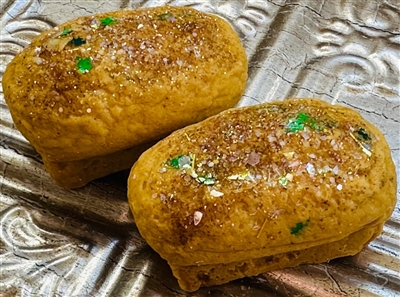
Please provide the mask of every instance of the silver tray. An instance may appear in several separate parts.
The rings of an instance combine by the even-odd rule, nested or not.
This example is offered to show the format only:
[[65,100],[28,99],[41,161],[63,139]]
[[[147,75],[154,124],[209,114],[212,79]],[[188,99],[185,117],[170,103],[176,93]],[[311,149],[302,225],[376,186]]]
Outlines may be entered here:
[[[234,281],[228,284],[199,290],[190,294],[180,290],[168,266],[145,242],[138,233],[128,207],[126,196],[126,171],[93,182],[81,189],[72,191],[62,189],[56,186],[44,169],[40,157],[15,128],[1,92],[0,103],[0,236],[0,296],[224,296],[237,297],[278,296],[400,296],[400,203],[384,228],[383,233],[356,256],[334,260],[326,264],[301,266]],[[8,62],[40,32],[74,17],[119,9],[161,5],[187,5],[222,16],[230,22],[241,37],[249,59],[249,79],[247,89],[239,105],[250,105],[277,99],[292,97],[317,97],[332,103],[345,105],[355,109],[382,130],[390,144],[399,177],[400,159],[399,121],[400,105],[400,2],[396,0],[297,0],[240,1],[236,0],[181,0],[171,1],[153,0],[145,1],[123,0],[116,1],[54,0],[1,0],[0,75],[4,72]]]

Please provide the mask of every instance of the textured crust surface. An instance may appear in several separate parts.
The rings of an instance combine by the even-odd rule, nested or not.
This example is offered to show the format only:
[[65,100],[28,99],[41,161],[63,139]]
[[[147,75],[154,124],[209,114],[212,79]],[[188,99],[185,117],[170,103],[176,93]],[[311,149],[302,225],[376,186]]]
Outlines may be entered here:
[[195,291],[201,286],[209,286],[222,284],[243,277],[256,275],[260,273],[275,270],[291,267],[295,267],[302,264],[311,264],[322,263],[340,257],[354,255],[360,251],[362,247],[378,235],[382,229],[382,224],[372,224],[344,238],[337,241],[299,250],[257,258],[253,258],[248,260],[228,263],[205,265],[179,266],[171,266],[174,275],[178,280],[181,287],[188,291]]
[[[197,124],[179,130],[158,143],[142,155],[132,169],[128,183],[128,197],[135,221],[142,235],[155,250],[168,261],[175,272],[184,267],[205,266],[209,269],[213,266],[251,260],[295,251],[299,251],[340,241],[364,228],[376,228],[389,218],[396,201],[396,186],[395,171],[388,145],[380,131],[354,111],[344,107],[331,105],[316,99],[292,99],[255,106],[228,110]],[[186,273],[177,274],[184,289],[193,290],[201,284],[216,283],[213,279],[202,283],[200,276],[195,285],[190,285],[185,277]],[[379,233],[373,231],[374,235],[352,243],[351,255],[355,253],[366,243]],[[346,256],[349,252],[331,252],[331,257]],[[266,267],[260,265],[260,269],[252,269],[252,274],[262,273]],[[228,279],[239,277],[233,273]]]
[[78,188],[83,186],[95,179],[123,170],[130,169],[134,163],[144,151],[156,143],[155,141],[135,146],[127,149],[114,152],[106,155],[79,160],[63,162],[53,162],[49,161],[45,162],[46,169],[59,186],[66,188]]
[[3,77],[3,86],[5,98],[17,127],[42,156],[45,162],[66,162],[101,156],[132,147],[161,137],[177,129],[206,118],[236,104],[244,91],[247,75],[247,61],[244,49],[237,35],[228,23],[221,18],[185,7],[159,7],[136,10],[126,10],[84,17],[69,21],[40,35],[9,64]]

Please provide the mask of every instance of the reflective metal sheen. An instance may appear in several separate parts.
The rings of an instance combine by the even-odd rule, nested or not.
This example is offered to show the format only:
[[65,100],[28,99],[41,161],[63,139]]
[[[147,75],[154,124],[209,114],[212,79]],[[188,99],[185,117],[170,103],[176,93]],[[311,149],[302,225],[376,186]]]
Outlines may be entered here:
[[[15,128],[0,89],[0,266],[0,296],[194,296],[254,297],[275,296],[400,296],[400,201],[381,235],[356,256],[339,259],[321,265],[307,265],[234,281],[225,285],[201,289],[193,294],[180,290],[167,264],[146,243],[139,235],[129,210],[126,195],[126,171],[96,181],[78,190],[65,190],[56,186],[44,169],[40,157]],[[314,97],[353,108],[381,129],[389,142],[399,178],[400,158],[400,2],[396,0],[268,0],[264,1],[214,0],[137,1],[133,0],[104,1],[20,0],[2,0],[0,6],[0,76],[4,71],[8,62],[41,32],[74,17],[113,10],[161,5],[188,5],[203,11],[215,13],[227,19],[238,33],[245,47],[249,60],[249,79],[247,89],[238,106],[250,105],[290,97]]]

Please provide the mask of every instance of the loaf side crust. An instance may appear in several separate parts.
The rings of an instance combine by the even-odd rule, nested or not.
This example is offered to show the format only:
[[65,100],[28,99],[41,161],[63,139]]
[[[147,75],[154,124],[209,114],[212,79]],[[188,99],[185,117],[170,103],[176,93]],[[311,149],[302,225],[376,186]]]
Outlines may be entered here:
[[381,233],[383,223],[366,227],[338,241],[324,244],[302,250],[298,250],[275,255],[241,261],[237,262],[211,265],[176,266],[170,265],[174,275],[178,280],[180,287],[185,290],[191,292],[198,290],[202,286],[211,286],[223,284],[236,279],[255,275],[285,268],[296,267],[303,264],[317,264],[326,262],[336,258],[355,255],[367,244]]
[[[249,107],[230,109],[206,120],[175,132],[142,154],[132,169],[128,181],[128,198],[138,229],[149,245],[174,267],[192,267],[200,264],[211,267],[299,251],[338,242],[374,222],[381,224],[390,217],[396,202],[396,174],[389,147],[382,133],[354,110],[315,99],[289,99]],[[353,242],[360,250],[367,241]]]
[[105,155],[157,139],[187,125],[197,122],[235,105],[243,94],[247,77],[247,58],[238,36],[229,24],[220,17],[200,12],[188,7],[165,7],[117,11],[82,17],[69,21],[41,34],[9,63],[3,77],[4,96],[16,126],[42,156],[44,162],[65,162],[85,159]]

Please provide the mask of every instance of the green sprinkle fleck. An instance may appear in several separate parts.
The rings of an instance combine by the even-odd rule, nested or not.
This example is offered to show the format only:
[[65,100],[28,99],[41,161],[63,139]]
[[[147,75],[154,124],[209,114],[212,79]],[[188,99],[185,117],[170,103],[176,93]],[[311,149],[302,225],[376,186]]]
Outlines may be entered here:
[[93,67],[92,63],[91,62],[90,58],[88,58],[82,59],[81,57],[77,57],[76,60],[78,61],[77,65],[78,69],[78,72],[82,73],[86,73],[90,71]]
[[304,129],[304,123],[300,123],[297,121],[291,121],[287,124],[286,129],[289,132],[295,132],[300,131]]
[[198,176],[194,169],[195,161],[195,154],[190,153],[187,155],[179,155],[173,158],[166,162],[166,165],[171,167],[175,169],[184,169],[187,174],[188,174],[198,182],[198,183],[208,185],[213,185],[215,182],[215,178],[209,173],[203,176]]
[[295,119],[290,119],[287,124],[286,127],[286,131],[289,132],[296,132],[304,130],[304,129],[306,125],[310,127],[311,129],[316,130],[320,130],[321,128],[316,119],[311,117],[305,113],[299,113]]
[[78,37],[77,38],[73,38],[70,42],[71,43],[75,46],[79,46],[85,44],[86,44],[86,40],[82,39],[84,38]]
[[293,235],[299,235],[302,230],[307,226],[308,226],[309,222],[309,221],[308,219],[305,223],[301,222],[297,223],[293,228],[292,226],[290,233]]
[[100,20],[100,21],[102,25],[106,26],[116,23],[117,20],[111,17],[107,17],[105,18]]
[[168,164],[169,165],[174,168],[177,169],[190,169],[192,166],[192,157],[187,155],[178,155],[178,156],[170,160]]
[[169,20],[173,18],[173,15],[169,12],[168,12],[161,14],[157,15],[158,19],[161,20],[166,21],[164,20]]
[[179,169],[179,158],[180,158],[184,155],[180,155],[170,160],[169,165],[174,168],[177,169]]
[[363,141],[367,141],[365,142],[372,140],[370,135],[368,133],[364,128],[361,128],[355,131],[355,132],[358,139],[358,140]]
[[65,36],[72,32],[72,29],[70,29],[64,28],[64,29],[60,35],[61,36]]
[[287,187],[289,181],[288,180],[287,178],[283,176],[284,177],[280,177],[278,180],[278,181],[282,186],[286,188],[286,185]]

